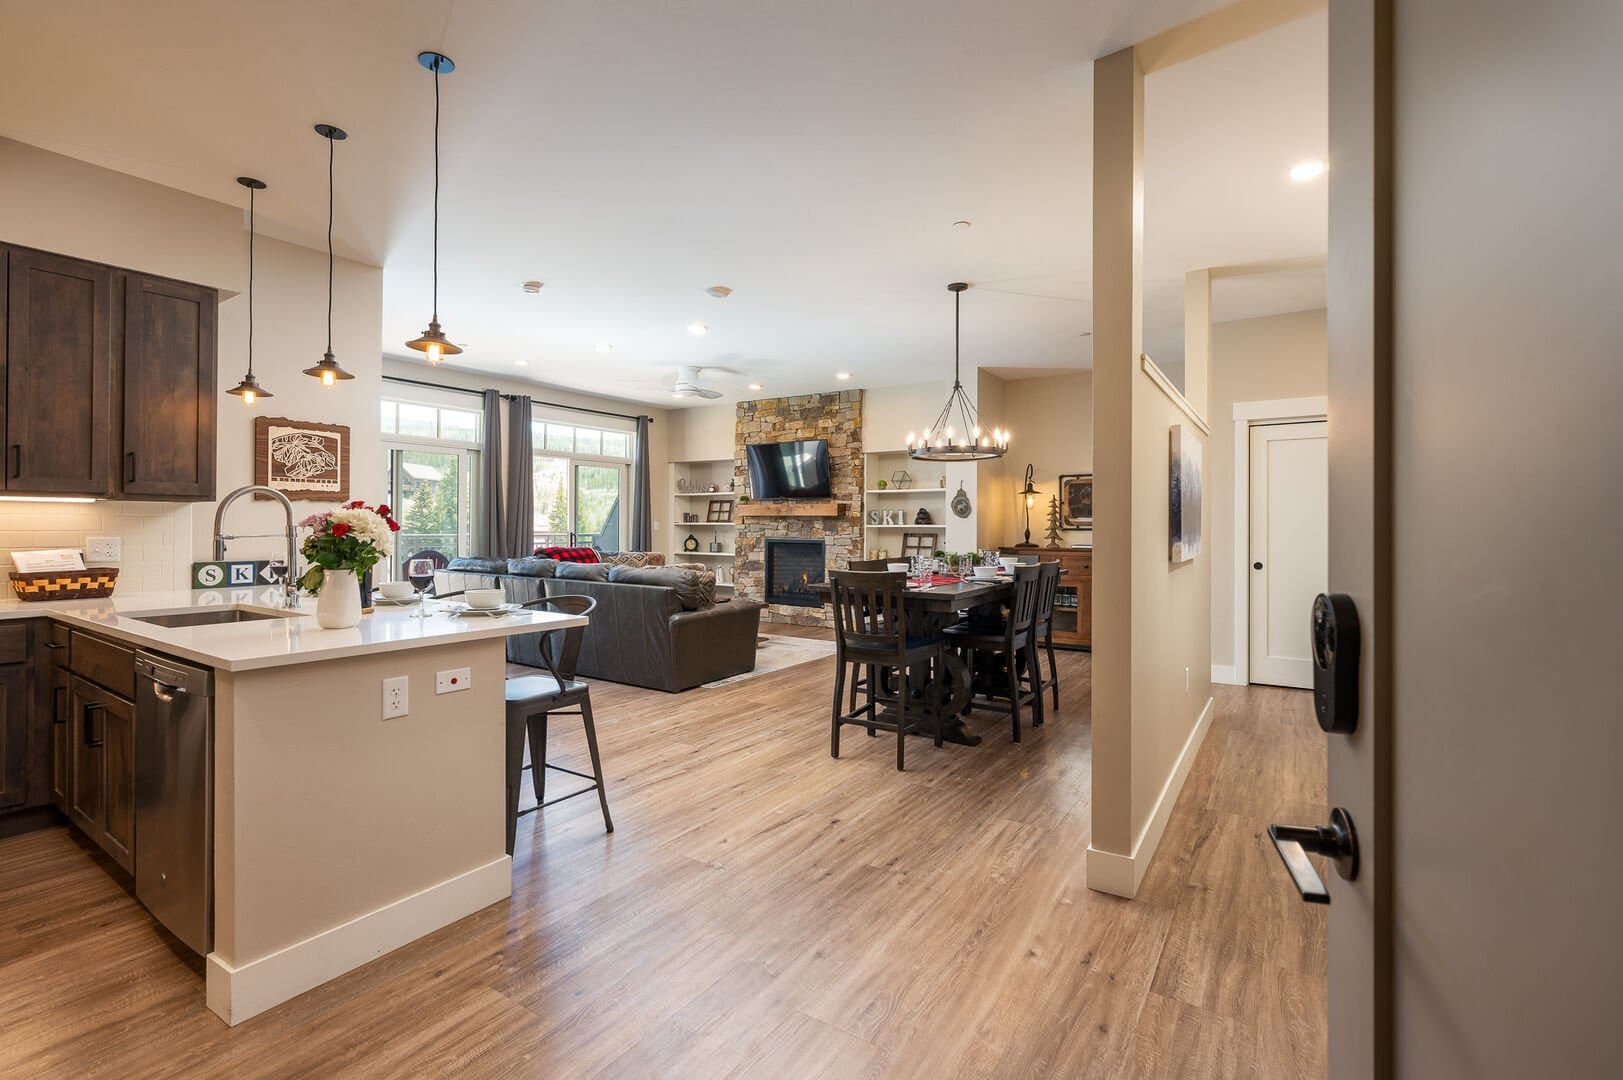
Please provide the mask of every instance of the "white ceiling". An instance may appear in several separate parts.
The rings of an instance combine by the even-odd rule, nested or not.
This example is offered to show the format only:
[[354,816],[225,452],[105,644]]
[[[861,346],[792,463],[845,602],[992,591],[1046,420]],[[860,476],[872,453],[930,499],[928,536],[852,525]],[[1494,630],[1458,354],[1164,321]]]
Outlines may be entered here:
[[[896,385],[944,376],[952,354],[950,280],[974,282],[964,299],[964,363],[1031,370],[1089,365],[1091,59],[1221,5],[1222,0],[1022,0],[849,0],[823,3],[620,0],[614,4],[383,0],[225,4],[212,0],[58,3],[0,0],[0,39],[28,44],[9,56],[0,134],[225,202],[243,202],[232,177],[251,172],[271,183],[258,208],[267,232],[319,247],[325,215],[325,145],[309,125],[336,122],[352,135],[337,151],[339,252],[385,266],[385,351],[419,332],[428,316],[431,77],[415,63],[417,51],[439,47],[459,64],[444,80],[440,316],[451,338],[467,344],[463,367],[665,405],[679,404],[663,388],[680,364],[716,364],[743,374],[716,378],[731,400],[752,380],[783,394],[832,388],[834,371],[854,372],[853,385]],[[1289,183],[1290,164],[1326,153],[1325,18],[1321,13],[1149,77],[1146,92],[1146,339],[1173,338],[1186,269],[1325,253],[1324,186]],[[1251,315],[1311,307],[1312,284],[1250,285],[1239,308]],[[723,302],[702,291],[720,282],[736,290]],[[535,297],[518,288],[529,277],[547,283]],[[696,320],[713,328],[701,338],[684,330]]]

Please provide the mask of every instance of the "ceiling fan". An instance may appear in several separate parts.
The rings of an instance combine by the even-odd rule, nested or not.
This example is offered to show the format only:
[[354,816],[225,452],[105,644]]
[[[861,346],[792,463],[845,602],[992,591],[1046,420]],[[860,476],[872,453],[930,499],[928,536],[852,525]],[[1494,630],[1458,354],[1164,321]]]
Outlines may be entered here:
[[703,383],[703,373],[707,371],[726,374],[736,374],[729,369],[698,366],[685,366],[679,369],[671,391],[677,397],[713,400],[723,396],[722,392]]

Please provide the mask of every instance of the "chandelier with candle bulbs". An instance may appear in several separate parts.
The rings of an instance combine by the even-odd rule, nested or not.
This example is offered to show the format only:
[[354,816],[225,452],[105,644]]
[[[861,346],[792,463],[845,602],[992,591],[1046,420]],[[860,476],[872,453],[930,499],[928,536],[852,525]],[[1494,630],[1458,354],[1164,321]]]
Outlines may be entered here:
[[960,374],[960,314],[961,294],[970,287],[965,282],[955,282],[946,286],[955,296],[954,382],[946,402],[933,424],[925,428],[922,437],[911,432],[906,439],[910,458],[928,461],[972,461],[998,459],[1007,453],[1010,433],[1004,428],[983,426],[976,407],[962,386]]

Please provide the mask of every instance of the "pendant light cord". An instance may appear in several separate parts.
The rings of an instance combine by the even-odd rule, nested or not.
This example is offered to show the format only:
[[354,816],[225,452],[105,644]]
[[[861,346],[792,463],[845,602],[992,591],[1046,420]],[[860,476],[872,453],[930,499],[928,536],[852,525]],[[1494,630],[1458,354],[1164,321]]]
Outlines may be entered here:
[[437,263],[438,241],[438,204],[440,180],[440,70],[444,60],[436,59],[434,63],[434,161],[432,275],[432,306],[433,312],[431,321],[437,323]]
[[961,387],[960,366],[961,320],[961,292],[955,291],[954,295],[955,301],[955,389]]
[[253,355],[254,309],[254,281],[255,259],[254,249],[255,227],[255,189],[250,185],[250,226],[248,288],[247,320],[248,324],[248,363],[247,368],[248,380],[251,384],[253,373],[252,361]]
[[332,352],[332,321],[334,282],[333,228],[334,216],[334,167],[335,139],[329,134],[329,217],[327,233],[327,241],[329,260],[329,283],[327,303],[327,354],[330,358]]

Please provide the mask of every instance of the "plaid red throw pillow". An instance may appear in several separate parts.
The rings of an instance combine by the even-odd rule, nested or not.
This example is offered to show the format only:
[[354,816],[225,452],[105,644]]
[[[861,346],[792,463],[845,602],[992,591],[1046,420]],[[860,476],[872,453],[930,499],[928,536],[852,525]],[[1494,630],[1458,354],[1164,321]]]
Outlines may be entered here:
[[593,547],[539,547],[534,552],[534,556],[554,559],[559,561],[579,563],[600,563],[599,555]]

